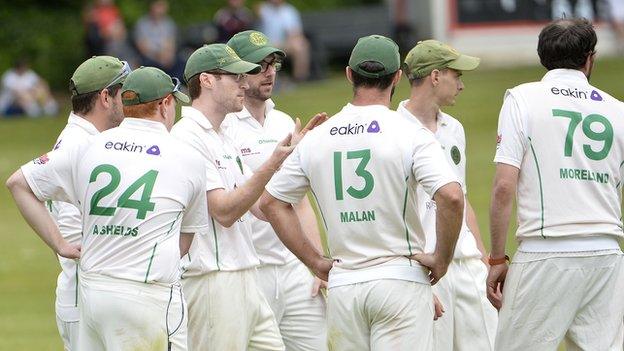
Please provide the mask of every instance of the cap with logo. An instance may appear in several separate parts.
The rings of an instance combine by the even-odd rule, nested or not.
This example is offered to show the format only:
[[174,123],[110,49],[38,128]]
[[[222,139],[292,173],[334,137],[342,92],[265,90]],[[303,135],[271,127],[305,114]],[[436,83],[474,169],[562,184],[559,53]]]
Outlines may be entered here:
[[94,56],[78,66],[70,80],[70,90],[73,96],[98,91],[123,82],[126,77],[131,71],[130,67],[127,62],[121,61],[117,58],[110,56]]
[[249,62],[257,63],[263,60],[267,56],[274,53],[284,57],[287,55],[281,50],[269,45],[269,41],[266,35],[262,32],[251,30],[240,32],[233,36],[226,44],[233,49],[238,55],[242,59]]
[[480,59],[476,57],[461,54],[450,46],[436,40],[431,40],[419,41],[417,44],[407,55],[404,62],[404,69],[406,74],[409,79],[415,79],[424,77],[428,75],[435,69],[442,69],[449,68],[461,71],[468,71],[476,69],[480,63]]
[[[178,101],[185,103],[191,102],[188,96],[179,91],[180,83],[177,78],[172,78],[160,69],[153,67],[140,67],[129,74],[124,83],[122,89],[122,101],[125,106],[147,103],[164,97],[171,93]],[[124,92],[131,91],[135,93],[131,98],[124,98]]]
[[[370,35],[359,39],[352,52],[349,61],[349,67],[354,71],[363,76],[370,78],[377,78],[394,73],[400,69],[400,57],[398,45],[392,39],[379,35]],[[383,70],[376,72],[370,72],[365,70],[360,67],[361,64],[368,61],[377,62],[383,66]]]
[[261,69],[259,65],[242,60],[233,49],[225,44],[210,44],[202,47],[193,52],[187,61],[184,72],[184,76],[187,82],[194,76],[203,72],[219,69],[230,73],[237,74],[247,73],[254,74],[259,73]]

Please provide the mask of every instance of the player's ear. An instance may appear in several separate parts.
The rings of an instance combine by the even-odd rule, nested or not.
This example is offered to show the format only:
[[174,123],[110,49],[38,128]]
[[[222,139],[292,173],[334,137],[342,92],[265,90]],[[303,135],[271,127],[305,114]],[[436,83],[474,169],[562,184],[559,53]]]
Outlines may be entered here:
[[213,88],[215,77],[214,75],[203,72],[204,73],[200,73],[199,77],[200,87],[211,89]]
[[395,71],[395,75],[393,79],[393,85],[396,86],[398,85],[402,77],[402,71],[400,68],[396,73]]
[[353,84],[353,80],[352,71],[348,65],[345,69],[345,71],[346,77],[349,82]]
[[436,69],[434,69],[430,74],[429,76],[431,80],[433,87],[436,87],[439,83],[440,74],[441,74],[440,70]]

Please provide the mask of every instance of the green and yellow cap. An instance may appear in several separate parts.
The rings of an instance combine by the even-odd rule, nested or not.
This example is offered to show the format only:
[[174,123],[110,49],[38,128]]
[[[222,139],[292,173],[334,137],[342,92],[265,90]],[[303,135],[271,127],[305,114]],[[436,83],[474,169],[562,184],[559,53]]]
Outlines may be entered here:
[[[349,67],[354,71],[363,76],[370,78],[377,78],[394,73],[400,69],[400,60],[399,47],[392,39],[379,35],[370,35],[359,39],[352,52],[349,61]],[[385,68],[381,71],[377,72],[368,72],[359,67],[362,63],[367,61],[371,61],[379,63]]]
[[470,71],[476,69],[480,62],[479,58],[461,54],[450,46],[436,40],[431,40],[419,41],[417,44],[407,55],[404,62],[404,71],[409,79],[416,79],[424,77],[428,75],[435,69],[439,70],[449,68],[461,71]]
[[219,69],[234,74],[240,74],[244,73],[255,74],[259,73],[261,69],[259,65],[242,60],[232,48],[225,44],[210,44],[202,47],[193,52],[187,61],[184,73],[184,77],[187,82],[194,76],[203,72]]
[[[153,67],[140,67],[129,74],[124,83],[122,89],[122,101],[124,106],[136,105],[151,102],[171,94],[179,101],[185,103],[190,103],[190,98],[179,90],[180,82],[177,78],[172,78],[160,69]],[[131,91],[135,93],[132,98],[124,98],[124,92]]]
[[287,55],[281,50],[269,45],[269,41],[266,35],[261,32],[253,30],[249,30],[240,32],[233,36],[226,44],[233,49],[238,55],[242,59],[249,62],[256,63],[260,62],[267,56],[274,53],[284,57]]
[[79,95],[101,90],[123,82],[131,71],[129,64],[125,61],[121,61],[117,58],[110,56],[94,56],[78,66],[70,80],[70,89],[72,96]]

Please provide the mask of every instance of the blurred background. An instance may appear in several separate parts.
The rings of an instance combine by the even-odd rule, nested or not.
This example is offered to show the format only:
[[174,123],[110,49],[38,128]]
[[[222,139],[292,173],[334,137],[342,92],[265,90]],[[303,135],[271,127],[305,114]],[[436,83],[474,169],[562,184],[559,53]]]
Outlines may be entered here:
[[[66,123],[69,110],[69,78],[79,64],[92,55],[108,54],[127,60],[135,67],[142,65],[157,66],[180,78],[186,59],[194,49],[206,43],[225,42],[238,31],[253,28],[263,30],[276,45],[288,52],[287,68],[279,73],[275,100],[278,109],[304,120],[321,110],[333,115],[350,100],[352,90],[343,75],[350,51],[359,37],[371,34],[382,34],[396,39],[404,55],[419,40],[433,38],[449,43],[461,52],[482,57],[482,67],[462,77],[466,87],[454,106],[444,110],[463,122],[467,136],[468,196],[478,216],[485,243],[489,248],[488,211],[496,138],[497,118],[505,89],[527,81],[539,80],[544,73],[536,54],[537,36],[542,27],[553,18],[580,16],[594,20],[598,36],[597,61],[592,78],[593,84],[620,99],[624,98],[623,71],[624,0],[273,0],[261,1],[227,0],[198,2],[193,0],[163,1],[100,0],[91,2],[64,0],[22,0],[11,2],[5,0],[0,7],[0,75],[0,184],[21,165],[52,148],[57,136]],[[61,350],[54,318],[54,287],[59,268],[54,255],[36,236],[19,215],[5,187],[0,186],[0,350]],[[393,107],[408,96],[408,84],[404,78],[395,93]],[[508,242],[508,254],[515,252],[512,227]]]

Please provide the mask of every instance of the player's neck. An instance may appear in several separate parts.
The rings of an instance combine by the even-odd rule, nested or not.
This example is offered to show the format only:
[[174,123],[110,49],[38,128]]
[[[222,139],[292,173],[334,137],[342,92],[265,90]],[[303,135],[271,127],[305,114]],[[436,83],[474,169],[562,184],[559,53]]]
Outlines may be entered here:
[[245,107],[254,119],[257,120],[260,125],[263,125],[266,118],[266,100],[262,100],[251,98],[246,97]]
[[199,110],[210,123],[215,130],[219,130],[221,124],[225,118],[226,112],[222,107],[210,100],[206,99],[201,99],[201,97],[192,101],[191,106],[196,109]]
[[356,106],[379,105],[383,105],[389,107],[391,99],[391,92],[390,88],[382,91],[378,89],[372,88],[358,88],[355,92],[351,104]]
[[437,120],[440,109],[440,106],[435,102],[435,98],[430,94],[417,92],[419,91],[412,90],[410,97],[405,106],[408,111],[413,115],[428,129],[435,133],[437,130]]

